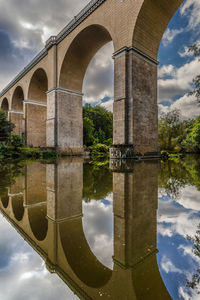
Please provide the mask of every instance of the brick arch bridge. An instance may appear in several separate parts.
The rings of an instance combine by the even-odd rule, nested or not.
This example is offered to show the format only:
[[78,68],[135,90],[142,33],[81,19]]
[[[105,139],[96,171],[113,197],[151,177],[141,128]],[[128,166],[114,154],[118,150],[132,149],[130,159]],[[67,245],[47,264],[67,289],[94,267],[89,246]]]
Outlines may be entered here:
[[52,36],[47,41],[45,47],[0,94],[0,107],[8,112],[8,116],[16,125],[15,131],[26,136],[27,145],[52,147],[60,151],[75,154],[83,153],[82,86],[83,80],[88,64],[98,50],[109,41],[113,41],[114,47],[114,118],[113,147],[111,147],[111,158],[137,155],[158,156],[157,117],[157,54],[162,36],[171,18],[183,1],[182,0],[93,0],[56,36]]

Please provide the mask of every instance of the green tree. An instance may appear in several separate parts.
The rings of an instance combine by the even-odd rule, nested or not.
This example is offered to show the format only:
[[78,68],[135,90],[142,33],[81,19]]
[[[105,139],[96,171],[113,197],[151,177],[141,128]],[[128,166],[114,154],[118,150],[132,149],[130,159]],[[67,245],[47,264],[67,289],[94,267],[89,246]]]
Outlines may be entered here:
[[[91,135],[93,135],[94,139],[93,138],[93,143],[104,143],[108,142],[108,140],[112,139],[113,131],[113,113],[109,112],[104,108],[100,106],[98,106],[92,107],[91,105],[87,104],[83,107],[83,122],[85,123],[84,128],[84,144],[87,146],[91,145]],[[87,121],[91,119],[91,122]],[[92,128],[94,125],[94,131]]]
[[192,127],[190,131],[187,135],[185,141],[183,141],[184,147],[185,145],[186,152],[200,152],[200,117],[198,117],[194,122]]
[[172,111],[167,113],[163,113],[160,118],[159,123],[159,143],[162,151],[163,150],[174,151],[178,151],[181,149],[176,146],[181,143],[178,140],[178,138],[183,131],[182,123],[179,110],[174,110]]
[[[195,95],[196,98],[199,103],[200,103],[200,75],[197,75],[193,80],[193,91],[187,94],[190,96],[191,95]],[[197,43],[189,47],[189,52],[190,52],[196,57],[200,58],[200,42]]]
[[84,117],[83,120],[83,141],[84,145],[85,145],[89,146],[93,144],[94,138],[94,128],[95,130],[94,126],[93,121],[87,117]]
[[12,124],[9,120],[8,122],[6,114],[4,111],[0,110],[0,142],[7,142],[9,139],[11,133],[15,126],[16,125]]

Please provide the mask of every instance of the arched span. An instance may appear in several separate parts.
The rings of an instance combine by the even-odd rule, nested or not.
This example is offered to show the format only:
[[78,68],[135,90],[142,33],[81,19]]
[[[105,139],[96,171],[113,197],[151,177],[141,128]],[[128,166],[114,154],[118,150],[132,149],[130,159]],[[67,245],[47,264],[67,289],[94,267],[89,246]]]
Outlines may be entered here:
[[46,73],[44,69],[40,68],[34,72],[34,73],[30,81],[28,92],[28,99],[40,102],[45,102],[46,104],[47,100],[46,93],[48,89],[48,78]]
[[42,241],[46,239],[48,228],[48,221],[46,217],[47,213],[47,208],[46,204],[28,208],[28,213],[29,223],[33,234],[38,241]]
[[112,275],[112,271],[104,266],[103,264],[99,262],[92,252],[88,244],[83,231],[82,218],[72,219],[67,221],[60,224],[60,236],[63,249],[68,263],[78,278],[85,284],[90,287],[95,288],[103,287],[110,279]]
[[23,219],[24,213],[23,199],[23,195],[18,195],[20,196],[16,196],[12,198],[12,208],[14,216],[15,217],[17,221],[21,221]]
[[14,110],[23,112],[23,108],[24,94],[23,90],[21,86],[18,86],[15,90],[13,94],[11,106],[11,110]]
[[4,98],[1,105],[1,108],[6,114],[8,116],[9,105],[8,100],[7,98]]
[[46,93],[48,89],[48,78],[46,72],[42,68],[38,68],[34,73],[30,81],[28,92],[28,99],[25,103],[26,119],[26,135],[27,145],[37,147],[39,146],[44,147],[46,146],[46,131],[47,109],[47,97]]
[[1,199],[2,204],[5,209],[8,207],[9,203],[9,198],[8,194],[6,194],[2,196]]
[[133,39],[133,46],[140,50],[144,53],[157,60],[157,56],[160,43],[165,30],[172,17],[177,10],[183,2],[185,0],[161,0],[163,1],[157,0],[144,0],[140,11],[137,18],[136,24],[134,28]]
[[75,38],[71,44],[64,58],[61,69],[59,80],[59,86],[63,88],[78,92],[82,92],[83,79],[89,63],[97,51],[103,46],[112,40],[111,36],[107,29],[100,25],[90,25],[81,31]]

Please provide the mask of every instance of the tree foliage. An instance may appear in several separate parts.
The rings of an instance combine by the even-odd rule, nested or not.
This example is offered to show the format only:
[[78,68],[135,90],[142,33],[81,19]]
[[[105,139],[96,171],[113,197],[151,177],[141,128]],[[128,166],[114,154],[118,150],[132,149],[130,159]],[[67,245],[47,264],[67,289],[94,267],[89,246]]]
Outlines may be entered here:
[[159,122],[159,144],[161,149],[173,153],[183,152],[190,153],[196,153],[200,152],[200,116],[195,120],[182,120],[179,110],[175,110],[161,115]]
[[83,117],[84,139],[84,145],[86,146],[90,146],[97,143],[106,144],[110,143],[112,141],[113,127],[113,113],[109,112],[104,108],[100,106],[97,106],[93,107],[89,104],[85,104],[83,108]]
[[[190,96],[190,95],[194,95],[199,103],[200,103],[200,75],[197,75],[193,80],[193,91],[187,94]],[[200,58],[200,42],[197,42],[197,43],[189,47],[188,51],[194,55],[195,57]]]
[[16,125],[12,124],[9,120],[8,122],[6,114],[4,111],[0,110],[0,142],[7,142],[9,139],[11,133],[15,126]]

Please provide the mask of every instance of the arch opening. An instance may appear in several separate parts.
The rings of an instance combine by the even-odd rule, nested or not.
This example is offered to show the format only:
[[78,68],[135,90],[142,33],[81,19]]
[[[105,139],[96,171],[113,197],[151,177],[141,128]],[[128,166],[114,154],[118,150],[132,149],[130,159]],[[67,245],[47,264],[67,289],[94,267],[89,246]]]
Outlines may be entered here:
[[57,90],[57,96],[63,99],[59,101],[57,109],[58,117],[60,121],[58,125],[57,143],[61,151],[75,154],[79,154],[83,152],[83,120],[82,97],[83,83],[86,71],[90,62],[99,49],[112,40],[110,33],[102,25],[90,25],[81,31],[73,40],[66,53],[62,63],[58,83],[59,81],[59,93]]
[[12,99],[11,106],[11,110],[9,114],[9,118],[11,122],[15,125],[14,132],[21,135],[24,135],[24,126],[23,111],[24,93],[22,88],[20,87],[22,86],[18,86],[15,90]]
[[4,98],[1,105],[1,108],[6,114],[8,117],[9,104],[7,98]]
[[75,38],[69,48],[64,58],[61,69],[60,74],[59,83],[59,87],[82,93],[83,81],[87,68],[91,60],[98,50],[113,39],[110,34],[104,27],[100,25],[90,25],[81,31]]
[[27,145],[37,147],[39,146],[44,147],[46,146],[46,130],[47,108],[47,98],[46,93],[48,89],[48,80],[46,72],[42,68],[36,70],[31,79],[28,92],[28,99],[25,103],[26,109],[25,107],[26,117],[26,133]]

